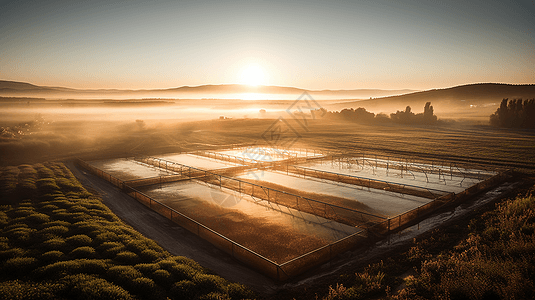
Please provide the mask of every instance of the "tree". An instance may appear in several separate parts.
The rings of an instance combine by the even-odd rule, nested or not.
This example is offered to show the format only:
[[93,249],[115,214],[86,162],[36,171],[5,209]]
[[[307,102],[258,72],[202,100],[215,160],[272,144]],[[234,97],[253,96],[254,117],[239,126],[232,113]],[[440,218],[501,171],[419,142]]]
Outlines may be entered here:
[[506,98],[501,101],[500,107],[489,117],[491,126],[510,128],[528,128],[535,129],[535,99],[526,100],[518,99],[509,100]]

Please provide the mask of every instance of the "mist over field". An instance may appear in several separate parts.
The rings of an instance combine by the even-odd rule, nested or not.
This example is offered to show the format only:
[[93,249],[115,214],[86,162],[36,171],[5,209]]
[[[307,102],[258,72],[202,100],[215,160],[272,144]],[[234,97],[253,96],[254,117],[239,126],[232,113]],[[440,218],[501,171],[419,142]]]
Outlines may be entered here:
[[[313,94],[302,94],[310,97],[281,100],[193,99],[58,99],[7,97],[0,98],[0,126],[2,130],[0,141],[1,163],[5,165],[54,159],[63,159],[77,156],[90,157],[124,157],[133,155],[193,150],[204,147],[222,147],[233,143],[266,144],[263,134],[279,119],[287,120],[289,128],[281,130],[283,134],[290,135],[295,131],[297,144],[326,147],[341,151],[349,150],[354,146],[374,145],[371,149],[381,146],[386,149],[397,149],[401,147],[389,144],[389,136],[399,137],[402,132],[416,132],[416,136],[403,139],[403,148],[427,148],[430,142],[437,145],[432,152],[440,152],[443,147],[437,142],[447,138],[449,143],[459,144],[460,153],[470,157],[481,155],[461,149],[467,143],[464,138],[473,139],[477,136],[499,136],[504,134],[489,126],[489,116],[496,111],[504,93],[521,96],[533,95],[534,86],[489,85],[472,85],[449,89],[356,101],[340,99],[330,100],[316,100]],[[405,111],[407,106],[411,106],[411,113],[417,115],[424,112],[424,103],[431,101],[433,112],[440,122],[433,125],[408,125],[380,121],[390,119],[390,115]],[[321,108],[334,113],[357,108],[376,115],[376,123],[364,124],[358,120],[321,117],[310,112]],[[517,156],[525,144],[510,143],[507,147]],[[430,138],[421,146],[416,142],[423,132]],[[476,91],[482,88],[499,90],[481,95]],[[308,120],[306,129],[299,121],[299,117]],[[503,159],[512,154],[506,149],[503,153]],[[327,137],[328,143],[321,137],[327,133]],[[528,144],[530,134],[526,132],[526,140]],[[507,140],[509,133],[501,138]],[[446,137],[457,136],[457,140]]]

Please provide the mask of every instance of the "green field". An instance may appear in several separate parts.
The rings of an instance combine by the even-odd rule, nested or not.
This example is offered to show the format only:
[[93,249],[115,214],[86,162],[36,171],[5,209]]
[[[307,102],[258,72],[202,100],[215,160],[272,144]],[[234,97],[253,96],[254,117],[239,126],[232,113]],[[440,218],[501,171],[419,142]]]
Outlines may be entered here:
[[101,201],[98,197],[88,192],[62,163],[46,163],[2,168],[0,178],[1,195],[0,218],[0,299],[220,299],[239,299],[253,297],[252,292],[240,284],[231,283],[207,270],[188,258],[171,255],[152,240],[146,238],[115,216]]

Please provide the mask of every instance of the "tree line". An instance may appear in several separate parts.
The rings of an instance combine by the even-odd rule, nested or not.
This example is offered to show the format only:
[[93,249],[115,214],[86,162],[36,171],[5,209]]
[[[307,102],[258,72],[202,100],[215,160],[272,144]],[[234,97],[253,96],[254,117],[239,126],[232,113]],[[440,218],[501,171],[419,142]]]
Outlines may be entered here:
[[383,113],[377,114],[372,113],[361,107],[356,109],[351,108],[349,109],[344,109],[340,111],[328,111],[323,108],[322,107],[316,115],[320,115],[326,119],[351,121],[361,123],[380,123],[378,124],[387,123],[409,124],[418,125],[432,125],[437,123],[438,119],[434,112],[433,106],[431,106],[431,102],[427,102],[424,107],[424,112],[416,114],[412,112],[411,107],[407,106],[405,110],[390,114],[390,116]]
[[522,128],[535,129],[535,99],[524,100],[520,99],[515,99],[509,100],[506,98],[501,102],[500,106],[495,113],[490,116],[490,123],[492,126],[508,128]]

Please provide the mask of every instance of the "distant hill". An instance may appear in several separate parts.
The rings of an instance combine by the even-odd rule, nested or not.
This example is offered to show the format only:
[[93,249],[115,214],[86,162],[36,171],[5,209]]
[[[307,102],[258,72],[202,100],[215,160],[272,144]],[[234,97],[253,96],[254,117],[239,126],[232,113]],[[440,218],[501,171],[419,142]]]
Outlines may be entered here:
[[193,86],[184,86],[166,89],[138,90],[100,89],[95,90],[79,89],[75,89],[60,87],[55,87],[39,86],[28,83],[9,81],[0,81],[0,96],[9,97],[34,97],[57,98],[153,98],[157,97],[178,98],[239,98],[241,94],[252,94],[256,93],[260,94],[275,95],[274,98],[291,100],[296,98],[304,92],[308,92],[312,97],[320,99],[342,99],[380,97],[394,95],[398,95],[413,92],[415,90],[391,90],[369,89],[343,90],[309,90],[292,87],[274,86],[252,86],[236,84],[207,85]]
[[478,115],[487,116],[496,110],[503,98],[515,99],[519,98],[526,99],[535,98],[535,85],[520,85],[487,83],[465,85],[442,89],[435,89],[401,95],[365,100],[359,100],[343,102],[333,106],[329,109],[352,108],[363,107],[370,111],[391,113],[400,110],[404,110],[406,106],[411,106],[412,110],[418,112],[422,111],[426,102],[431,102],[439,116],[446,114],[456,114],[460,117],[471,115]]

